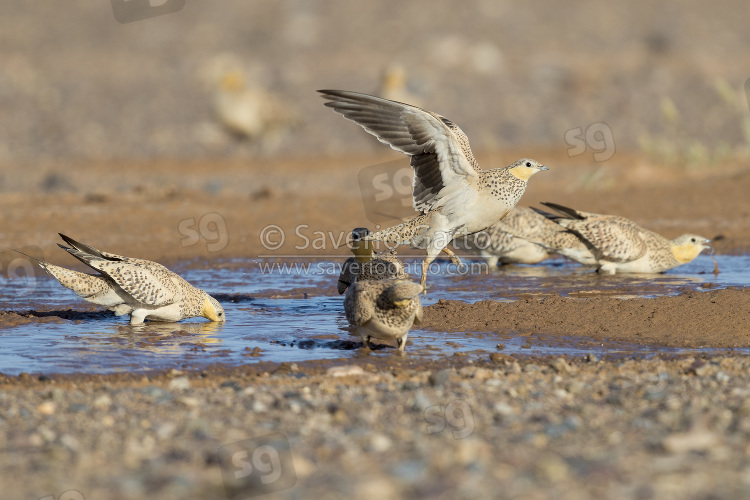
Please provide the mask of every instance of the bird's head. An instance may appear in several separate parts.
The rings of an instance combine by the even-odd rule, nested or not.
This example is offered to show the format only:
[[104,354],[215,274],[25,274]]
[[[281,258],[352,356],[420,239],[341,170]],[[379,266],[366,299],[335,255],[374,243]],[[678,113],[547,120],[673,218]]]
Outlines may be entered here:
[[406,83],[406,72],[402,65],[392,65],[386,69],[383,79],[383,88],[387,90],[400,90],[404,88]]
[[207,294],[206,295],[203,304],[201,312],[201,316],[214,322],[225,322],[225,313],[223,308],[216,299]]
[[368,240],[364,240],[370,233],[369,229],[365,228],[356,228],[352,231],[351,238],[351,250],[357,261],[362,263],[367,262],[372,258],[374,251],[373,246],[373,242]]
[[237,92],[242,91],[245,87],[245,79],[243,74],[239,71],[235,70],[231,70],[226,72],[222,75],[219,83],[222,90],[226,92]]
[[532,159],[524,158],[512,163],[508,168],[511,174],[520,179],[526,181],[533,175],[538,172],[549,169],[537,161]]
[[388,288],[385,292],[393,305],[396,307],[401,309],[409,307],[415,299],[419,302],[419,296],[425,289],[422,285],[406,280],[400,280]]
[[684,264],[690,262],[694,259],[707,247],[711,240],[704,237],[692,234],[683,234],[672,240],[671,245],[672,254],[680,263]]

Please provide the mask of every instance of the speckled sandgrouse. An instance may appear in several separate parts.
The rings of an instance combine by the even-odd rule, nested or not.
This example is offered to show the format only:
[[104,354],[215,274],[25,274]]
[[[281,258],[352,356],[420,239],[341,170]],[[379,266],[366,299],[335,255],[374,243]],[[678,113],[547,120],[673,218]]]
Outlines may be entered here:
[[356,281],[348,288],[344,301],[344,307],[347,319],[356,330],[363,342],[365,348],[369,348],[370,337],[386,340],[396,340],[399,351],[404,351],[409,331],[412,326],[422,321],[422,308],[419,296],[425,288],[413,281],[391,279],[372,281]]
[[504,219],[484,230],[466,237],[465,243],[461,241],[466,247],[468,251],[482,257],[490,267],[495,267],[498,263],[507,264],[519,263],[524,264],[538,264],[549,257],[548,249],[540,243],[533,242],[535,238],[539,238],[546,233],[567,232],[564,228],[531,209],[527,207],[515,206]]
[[60,234],[62,238],[70,247],[59,244],[61,248],[100,273],[92,275],[64,268],[40,260],[38,264],[65,287],[73,291],[80,297],[89,302],[106,307],[118,316],[129,314],[131,325],[141,324],[146,319],[171,322],[193,317],[204,317],[212,321],[225,322],[225,313],[219,302],[204,291],[196,288],[179,276],[160,264],[151,261],[121,256],[101,251]]
[[487,228],[499,221],[515,206],[525,191],[528,179],[536,173],[547,168],[535,160],[521,159],[504,168],[481,170],[474,157],[467,138],[459,127],[445,117],[411,105],[359,93],[339,90],[321,90],[327,106],[363,127],[367,131],[392,148],[409,156],[414,170],[413,206],[421,214],[406,222],[370,235],[368,239],[382,241],[390,247],[405,244],[426,250],[427,255],[422,263],[421,284],[425,285],[428,266],[455,237],[471,234]]
[[397,257],[394,250],[387,250],[374,255],[372,242],[361,240],[370,233],[367,228],[355,228],[352,232],[351,250],[354,256],[347,259],[344,263],[338,280],[337,289],[339,294],[343,294],[354,281],[366,281],[388,279],[408,279],[403,264]]
[[579,237],[588,249],[590,256],[583,252],[579,261],[572,254],[567,256],[587,265],[593,262],[599,272],[611,274],[620,273],[660,273],[678,266],[693,261],[711,241],[704,237],[692,234],[684,234],[671,240],[638,225],[632,221],[619,216],[594,214],[573,209],[554,203],[542,203],[555,211],[560,215],[549,215],[551,219]]

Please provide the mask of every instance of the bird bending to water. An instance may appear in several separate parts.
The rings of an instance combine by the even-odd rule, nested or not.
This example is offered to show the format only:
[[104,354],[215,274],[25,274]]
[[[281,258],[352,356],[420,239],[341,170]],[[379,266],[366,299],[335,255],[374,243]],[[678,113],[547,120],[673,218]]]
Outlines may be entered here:
[[584,264],[595,264],[598,272],[610,274],[621,273],[660,273],[692,261],[706,248],[710,240],[704,237],[693,234],[684,234],[670,240],[623,217],[590,213],[577,210],[553,203],[545,202],[544,205],[556,211],[558,215],[546,214],[549,218],[579,237],[588,250],[566,255]]
[[101,274],[92,275],[68,269],[35,259],[39,265],[65,287],[73,291],[80,297],[89,302],[106,307],[118,316],[130,314],[130,325],[142,324],[146,318],[153,320],[173,322],[192,317],[202,317],[219,322],[225,321],[225,313],[219,302],[204,291],[195,287],[179,276],[160,264],[151,261],[126,257],[101,251],[60,234],[62,238],[69,246],[57,245]]
[[540,243],[533,242],[544,232],[566,232],[566,230],[528,207],[515,206],[504,219],[484,230],[466,237],[466,246],[468,251],[476,254],[483,258],[490,267],[495,267],[498,263],[507,264],[519,263],[524,264],[538,264],[549,257],[548,249]]

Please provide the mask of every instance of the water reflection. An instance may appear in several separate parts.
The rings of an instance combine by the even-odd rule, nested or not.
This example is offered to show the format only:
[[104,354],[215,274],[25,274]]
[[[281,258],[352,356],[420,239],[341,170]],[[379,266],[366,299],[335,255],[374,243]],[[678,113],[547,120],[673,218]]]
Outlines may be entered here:
[[[167,368],[194,368],[218,362],[230,364],[369,356],[391,356],[395,350],[392,346],[377,348],[370,353],[362,352],[357,336],[351,334],[343,314],[342,299],[335,291],[335,263],[312,264],[306,260],[273,273],[259,261],[231,260],[209,269],[174,268],[186,278],[221,300],[229,320],[224,324],[195,319],[179,323],[149,323],[131,327],[127,320],[82,302],[55,282],[41,277],[24,283],[24,296],[14,294],[14,281],[0,277],[0,296],[4,310],[33,311],[30,322],[0,330],[0,372],[11,374],[23,372],[85,372],[98,373],[146,371]],[[446,298],[471,302],[488,299],[508,301],[526,297],[563,296],[582,298],[605,296],[624,298],[676,294],[685,289],[702,289],[750,284],[750,256],[718,256],[721,273],[714,277],[711,256],[700,256],[694,261],[662,275],[599,275],[587,268],[562,260],[551,260],[536,266],[506,266],[485,274],[459,275],[446,263],[440,263],[441,274],[431,275],[425,306]],[[532,338],[515,333],[448,333],[415,330],[409,337],[410,343],[407,354],[415,359],[436,359],[458,352],[495,351],[498,343],[504,344],[506,353],[527,354],[642,353],[677,352],[673,349],[584,342],[577,338],[568,340]]]

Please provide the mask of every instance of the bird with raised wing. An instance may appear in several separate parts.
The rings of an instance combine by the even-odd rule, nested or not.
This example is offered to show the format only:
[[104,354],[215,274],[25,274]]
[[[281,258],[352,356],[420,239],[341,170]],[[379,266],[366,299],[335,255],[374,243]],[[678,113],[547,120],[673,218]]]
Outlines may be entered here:
[[581,239],[587,250],[565,255],[584,264],[596,264],[598,272],[610,274],[621,273],[660,273],[692,261],[705,249],[710,242],[707,238],[693,234],[683,234],[671,240],[640,226],[628,219],[620,216],[595,214],[581,211],[553,203],[546,202],[542,204],[554,210],[558,214],[546,214],[549,218]]
[[203,317],[212,321],[225,322],[225,313],[219,302],[204,291],[195,287],[179,276],[156,262],[126,257],[101,251],[60,234],[63,240],[70,246],[58,245],[79,260],[101,274],[92,275],[68,269],[35,259],[39,265],[65,287],[73,291],[81,298],[89,302],[106,307],[118,316],[130,314],[130,325],[142,324],[145,319],[172,322],[193,317]]
[[388,247],[404,244],[426,250],[426,256],[422,263],[421,284],[425,286],[428,267],[442,250],[455,257],[447,247],[455,237],[471,234],[486,229],[505,217],[521,198],[532,175],[547,168],[535,160],[521,159],[504,168],[482,170],[475,159],[466,136],[460,128],[447,118],[415,106],[355,92],[336,90],[321,90],[327,106],[358,124],[380,141],[410,157],[410,163],[414,170],[413,191],[413,205],[419,215],[408,221],[369,235],[366,239],[384,242]]

